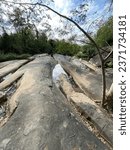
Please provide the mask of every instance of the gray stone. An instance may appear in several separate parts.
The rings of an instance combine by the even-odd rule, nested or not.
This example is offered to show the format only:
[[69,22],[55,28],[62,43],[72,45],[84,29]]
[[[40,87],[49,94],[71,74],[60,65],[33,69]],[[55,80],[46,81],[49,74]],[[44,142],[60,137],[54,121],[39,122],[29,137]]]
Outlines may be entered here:
[[56,63],[50,56],[45,56],[44,59],[41,57],[36,58],[35,60],[20,68],[20,70],[26,70],[22,78],[21,83],[19,87],[11,98],[9,102],[10,107],[10,111],[16,109],[12,115],[5,125],[0,128],[0,149],[9,150],[44,150],[42,149],[51,150],[67,150],[78,149],[83,150],[90,149],[90,147],[93,147],[93,150],[108,150],[109,148],[105,145],[98,139],[80,122],[76,119],[76,115],[69,115],[73,114],[71,108],[66,99],[57,87],[53,84],[52,79],[52,70]]
[[2,106],[0,106],[0,117],[3,117],[5,114],[5,108]]

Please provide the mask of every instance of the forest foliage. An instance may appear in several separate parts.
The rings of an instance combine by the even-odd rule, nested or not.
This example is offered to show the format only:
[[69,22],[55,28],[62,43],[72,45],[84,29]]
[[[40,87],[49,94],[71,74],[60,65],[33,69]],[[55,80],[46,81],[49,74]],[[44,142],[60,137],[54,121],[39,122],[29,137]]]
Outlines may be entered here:
[[[25,27],[20,27],[20,28],[17,32],[9,34],[3,29],[3,33],[0,37],[0,59],[2,60],[2,58],[6,55],[8,54],[8,57],[6,56],[9,60],[9,55],[14,56],[12,59],[17,55],[28,54],[27,55],[27,56],[41,53],[49,53],[51,49],[54,52],[52,53],[57,53],[65,55],[75,56],[83,58],[88,60],[95,55],[96,51],[94,46],[91,43],[87,44],[79,45],[69,41],[63,40],[56,40],[48,39],[47,35],[43,32],[36,32],[32,27],[28,26],[23,26]],[[100,26],[97,32],[94,36],[94,39],[96,42],[100,47],[104,47],[109,45],[113,45],[113,20],[111,16],[104,24]],[[24,55],[25,58],[26,55]],[[3,59],[3,60],[7,60],[5,59]]]

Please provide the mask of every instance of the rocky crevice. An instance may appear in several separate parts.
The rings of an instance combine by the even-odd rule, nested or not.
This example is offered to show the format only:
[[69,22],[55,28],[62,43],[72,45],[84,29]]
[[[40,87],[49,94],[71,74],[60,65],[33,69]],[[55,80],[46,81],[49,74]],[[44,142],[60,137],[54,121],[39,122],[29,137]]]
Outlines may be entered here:
[[[112,147],[111,134],[105,132],[109,132],[110,131],[104,131],[103,131],[105,126],[107,123],[106,121],[110,122],[111,126],[110,128],[112,128],[112,122],[108,119],[102,121],[104,122],[96,122],[97,120],[95,119],[97,118],[104,119],[104,116],[108,117],[109,119],[110,117],[111,116],[107,115],[106,116],[107,112],[105,112],[105,110],[101,112],[101,117],[99,114],[96,118],[95,117],[93,119],[93,115],[91,117],[91,114],[97,114],[100,113],[97,111],[101,111],[97,104],[97,107],[95,102],[95,105],[94,102],[92,104],[92,100],[86,100],[88,99],[79,87],[77,91],[77,85],[73,82],[69,80],[71,78],[67,78],[65,75],[61,75],[61,78],[60,83],[61,81],[59,88],[64,95],[67,99],[74,111],[79,117],[78,117],[92,133],[96,135],[98,139],[99,139],[110,147],[110,150]],[[68,83],[64,85],[63,84],[65,83],[62,83],[67,81]],[[84,100],[82,105],[82,99]],[[111,137],[107,137],[108,134]],[[81,104],[78,102],[79,101],[81,101]],[[75,84],[76,86],[76,91],[75,88]],[[76,101],[77,98],[78,101]],[[88,103],[88,104],[86,103],[87,101]],[[104,135],[104,132],[106,133]],[[84,98],[81,97],[83,96]],[[85,109],[87,108],[88,110]],[[98,108],[99,110],[96,109]],[[101,126],[99,125],[102,124]],[[90,101],[90,105],[89,103]],[[68,84],[70,85],[67,85]]]
[[4,125],[13,114],[15,110],[17,107],[15,108],[14,109],[11,113],[10,110],[10,104],[9,102],[11,98],[19,87],[20,85],[21,78],[19,78],[12,83],[12,84],[7,87],[3,89],[2,90],[1,92],[4,96],[5,97],[1,99],[0,104],[1,108],[0,121],[0,127]]
[[[59,86],[58,86],[61,91],[68,100],[68,101],[74,109],[75,111],[80,117],[79,117],[83,122],[90,130],[92,132],[100,139],[105,143],[109,145],[110,149],[112,148],[112,127],[112,119],[110,115],[108,114],[106,110],[100,109],[100,107],[99,106],[101,101],[100,101],[96,99],[91,99],[91,91],[88,95],[88,92],[84,92],[80,85],[80,82],[77,84],[73,78],[74,75],[74,78],[76,73],[77,73],[74,68],[73,69],[71,65],[69,69],[69,64],[66,68],[66,66],[68,62],[64,62],[60,61],[59,62],[62,66],[66,74],[62,75],[60,75],[59,80]],[[96,72],[97,74],[101,74],[99,70],[95,67],[96,68],[92,68],[92,72]],[[79,61],[78,63],[78,67],[80,65]],[[87,65],[91,65],[89,64],[87,63]],[[82,73],[81,76],[82,78]]]

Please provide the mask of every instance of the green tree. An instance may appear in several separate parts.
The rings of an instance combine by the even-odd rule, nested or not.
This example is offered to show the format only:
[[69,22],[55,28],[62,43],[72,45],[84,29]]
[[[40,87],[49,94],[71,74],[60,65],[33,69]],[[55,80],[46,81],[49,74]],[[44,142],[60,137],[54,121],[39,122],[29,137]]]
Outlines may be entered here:
[[113,45],[113,18],[111,18],[113,17],[109,18],[109,20],[102,25],[97,32],[95,39],[95,40],[98,44],[100,47],[111,45]]
[[24,17],[23,16],[23,10],[22,12],[20,8],[15,8],[13,12],[14,13],[8,14],[10,21],[14,26],[17,32],[21,30],[22,29],[24,29],[22,28],[26,25],[26,21]]
[[81,49],[81,47],[76,44],[74,44],[67,42],[64,40],[59,41],[59,39],[56,43],[56,48],[55,48],[57,53],[65,55],[68,55],[73,56],[77,54]]

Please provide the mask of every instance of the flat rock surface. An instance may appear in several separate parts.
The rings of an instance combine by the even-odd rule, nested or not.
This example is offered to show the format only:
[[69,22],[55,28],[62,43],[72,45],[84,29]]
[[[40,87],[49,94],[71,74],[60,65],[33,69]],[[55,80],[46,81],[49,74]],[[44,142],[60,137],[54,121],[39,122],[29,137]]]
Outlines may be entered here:
[[67,101],[67,100],[57,87],[56,87],[52,81],[52,70],[56,64],[56,61],[52,58],[48,56],[38,56],[34,60],[27,64],[21,67],[19,70],[25,72],[21,79],[20,85],[9,101],[10,111],[13,113],[5,125],[0,128],[0,150],[109,150],[109,148],[103,143],[82,124],[76,117]]

